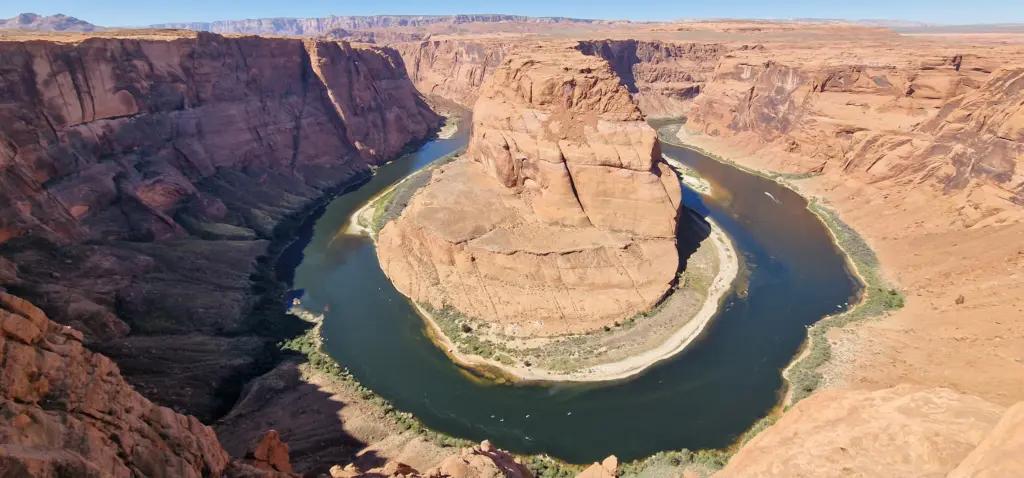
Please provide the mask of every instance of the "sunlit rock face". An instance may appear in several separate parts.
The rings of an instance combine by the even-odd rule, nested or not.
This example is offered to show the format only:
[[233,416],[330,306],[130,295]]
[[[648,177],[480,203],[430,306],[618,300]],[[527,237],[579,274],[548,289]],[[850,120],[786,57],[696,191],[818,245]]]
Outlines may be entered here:
[[592,330],[650,308],[665,295],[679,268],[674,236],[680,191],[678,181],[661,161],[655,130],[648,126],[626,87],[604,59],[579,53],[572,45],[547,45],[516,50],[486,81],[474,109],[472,140],[465,157],[434,172],[430,183],[415,196],[400,218],[384,227],[379,236],[379,254],[383,268],[399,289],[413,299],[437,307],[449,305],[471,316],[506,325],[517,334],[541,335]]

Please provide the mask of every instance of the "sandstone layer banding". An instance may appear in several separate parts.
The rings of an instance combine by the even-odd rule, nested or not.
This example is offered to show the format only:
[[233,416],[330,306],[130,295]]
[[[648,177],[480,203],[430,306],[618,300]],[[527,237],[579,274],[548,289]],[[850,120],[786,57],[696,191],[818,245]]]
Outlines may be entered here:
[[416,195],[400,218],[382,229],[379,236],[380,264],[399,289],[413,300],[439,308],[447,306],[502,327],[514,336],[587,332],[648,309],[662,299],[677,274],[678,260],[674,236],[680,193],[677,179],[661,160],[655,134],[608,63],[563,45],[541,47],[507,59],[488,81],[474,109],[472,140],[466,157],[436,171],[431,182]]

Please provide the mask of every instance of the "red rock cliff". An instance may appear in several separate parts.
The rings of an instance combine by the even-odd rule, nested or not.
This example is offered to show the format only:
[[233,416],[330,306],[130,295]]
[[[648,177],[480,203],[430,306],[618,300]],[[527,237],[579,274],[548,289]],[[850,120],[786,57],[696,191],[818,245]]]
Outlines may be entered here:
[[506,56],[515,48],[515,44],[505,41],[478,39],[456,40],[456,39],[395,44],[394,48],[400,52],[410,78],[421,93],[437,95],[457,103],[468,108],[472,108],[478,97],[485,79],[496,70]]
[[440,122],[409,81],[401,58],[394,50],[336,42],[249,37],[227,38],[215,34],[161,31],[154,33],[106,33],[95,37],[56,36],[57,41],[15,41],[16,36],[0,41],[0,95],[6,103],[0,110],[0,253],[12,262],[12,274],[0,276],[0,285],[9,287],[63,323],[79,329],[90,346],[113,358],[131,382],[157,401],[211,420],[225,411],[246,379],[260,372],[286,323],[264,313],[278,287],[268,276],[266,264],[256,261],[299,211],[328,194],[334,188],[369,174],[370,165],[394,158],[408,143],[424,139]]
[[0,95],[16,100],[0,113],[0,241],[37,229],[64,237],[76,235],[104,238],[156,239],[185,236],[183,229],[171,217],[184,201],[201,195],[196,183],[224,169],[256,168],[296,177],[309,184],[325,168],[360,170],[370,163],[394,156],[409,141],[423,138],[439,122],[408,82],[398,54],[381,48],[354,48],[345,43],[199,35],[162,41],[93,37],[75,44],[44,42],[0,42]]

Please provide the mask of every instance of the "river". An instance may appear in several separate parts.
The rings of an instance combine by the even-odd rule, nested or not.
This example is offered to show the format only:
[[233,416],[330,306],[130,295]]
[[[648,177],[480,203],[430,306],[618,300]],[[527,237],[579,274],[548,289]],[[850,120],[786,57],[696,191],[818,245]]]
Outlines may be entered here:
[[[437,431],[477,441],[488,439],[500,447],[518,453],[546,453],[572,463],[588,463],[614,453],[622,460],[634,460],[663,450],[724,448],[776,405],[784,384],[780,371],[793,359],[806,335],[805,326],[846,307],[860,289],[825,227],[807,208],[805,199],[775,183],[685,149],[663,144],[663,152],[696,170],[713,184],[714,197],[703,197],[684,187],[684,204],[701,215],[713,218],[733,240],[741,259],[741,278],[701,337],[685,351],[629,380],[591,384],[501,385],[475,379],[457,367],[427,338],[425,326],[405,297],[396,291],[380,268],[372,241],[367,237],[340,234],[349,215],[377,193],[428,163],[467,144],[470,128],[462,126],[452,139],[431,141],[413,153],[380,168],[369,183],[332,201],[294,247],[303,248],[301,264],[294,271],[293,288],[302,293],[304,307],[314,311],[329,306],[322,328],[325,351],[349,370],[360,382]],[[281,275],[292,278],[290,267]]]

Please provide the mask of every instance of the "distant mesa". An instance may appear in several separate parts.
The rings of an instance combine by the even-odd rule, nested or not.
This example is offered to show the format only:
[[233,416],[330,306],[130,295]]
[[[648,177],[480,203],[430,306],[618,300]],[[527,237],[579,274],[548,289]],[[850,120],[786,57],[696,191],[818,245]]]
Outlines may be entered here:
[[338,28],[329,31],[318,37],[325,40],[342,40],[351,42],[368,43],[380,43],[385,44],[389,43],[418,42],[429,40],[431,35],[427,33],[386,30],[349,30],[342,28]]
[[511,22],[548,24],[563,23],[592,24],[605,22],[601,20],[567,18],[561,17],[534,17],[498,14],[482,14],[478,15],[384,15],[362,16],[332,16],[313,18],[270,18],[200,22],[171,23],[150,25],[154,28],[166,28],[225,33],[267,35],[305,35],[309,36],[324,35],[338,29],[350,31],[387,28],[424,27],[435,25],[457,25],[469,23],[486,23]]
[[103,28],[77,18],[59,14],[48,16],[44,16],[33,13],[24,13],[5,20],[0,20],[0,30],[24,30],[47,31],[90,32],[102,30]]

